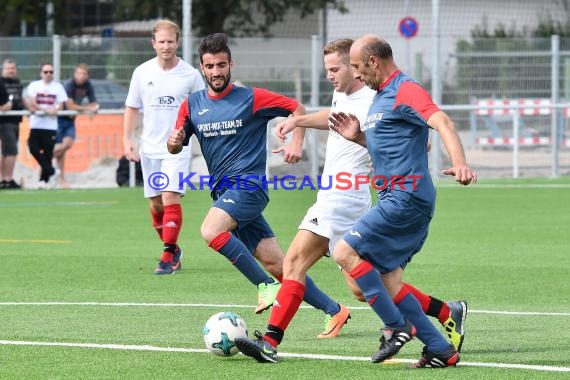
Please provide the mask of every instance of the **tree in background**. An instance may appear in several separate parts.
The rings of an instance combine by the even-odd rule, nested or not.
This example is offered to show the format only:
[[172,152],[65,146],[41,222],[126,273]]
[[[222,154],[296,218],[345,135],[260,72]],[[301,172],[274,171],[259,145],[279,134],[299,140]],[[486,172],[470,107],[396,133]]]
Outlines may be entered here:
[[[270,36],[270,26],[282,20],[288,10],[297,10],[302,18],[329,6],[342,12],[348,11],[342,0],[222,0],[218,1],[204,0],[192,0],[192,17],[193,33],[200,36],[216,32],[224,32],[231,36]],[[81,20],[82,26],[94,26],[98,20],[109,20],[115,22],[152,19],[165,17],[182,23],[182,0],[161,1],[149,0],[122,0],[106,1],[80,0],[51,0],[54,8],[53,18],[56,34],[65,35],[81,34],[76,20]],[[0,36],[20,35],[20,21],[27,21],[32,35],[46,35],[46,5],[49,0],[2,0],[2,9],[0,13]],[[76,15],[78,9],[89,9],[103,9],[105,14],[91,15]],[[91,25],[84,25],[85,16],[89,16]],[[110,8],[112,12],[105,12]]]

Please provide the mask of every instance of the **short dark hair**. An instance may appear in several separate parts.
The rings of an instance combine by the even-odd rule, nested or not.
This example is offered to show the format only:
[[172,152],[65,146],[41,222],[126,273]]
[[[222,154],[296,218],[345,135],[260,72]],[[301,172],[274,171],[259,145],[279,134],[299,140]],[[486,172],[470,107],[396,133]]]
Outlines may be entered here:
[[199,52],[200,62],[203,62],[202,58],[204,54],[211,54],[226,53],[230,62],[231,60],[231,52],[228,46],[228,36],[223,33],[217,33],[206,36],[201,42],[199,48]]

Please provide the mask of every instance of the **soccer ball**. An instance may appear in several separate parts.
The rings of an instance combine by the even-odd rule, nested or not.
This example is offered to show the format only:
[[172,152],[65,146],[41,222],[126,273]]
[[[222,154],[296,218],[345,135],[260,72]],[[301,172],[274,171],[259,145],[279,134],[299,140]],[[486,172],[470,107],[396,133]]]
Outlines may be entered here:
[[210,352],[216,355],[226,357],[236,355],[239,351],[235,345],[234,340],[239,337],[247,337],[247,328],[243,319],[236,314],[231,312],[219,312],[210,317],[205,324],[203,330],[203,334],[206,347]]

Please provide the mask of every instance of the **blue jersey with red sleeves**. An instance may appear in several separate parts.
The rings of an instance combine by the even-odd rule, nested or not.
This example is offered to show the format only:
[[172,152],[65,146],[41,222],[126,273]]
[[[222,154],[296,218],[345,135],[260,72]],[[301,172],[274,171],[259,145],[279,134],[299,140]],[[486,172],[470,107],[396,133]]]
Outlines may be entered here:
[[186,135],[186,146],[191,135],[195,135],[200,144],[211,178],[210,183],[214,189],[238,178],[240,183],[245,181],[250,186],[263,188],[262,181],[266,171],[266,156],[267,124],[272,118],[289,116],[299,106],[296,100],[263,89],[234,86],[230,84],[224,92],[216,96],[209,95],[206,89],[192,93],[180,108],[175,128],[184,128]]
[[439,110],[427,92],[414,80],[397,69],[380,87],[369,110],[366,122],[362,128],[365,132],[367,146],[373,162],[375,186],[379,191],[380,196],[389,191],[401,191],[409,194],[410,200],[417,210],[429,216],[433,215],[435,200],[435,189],[429,171],[427,149],[429,134],[429,127],[426,122],[430,116]]

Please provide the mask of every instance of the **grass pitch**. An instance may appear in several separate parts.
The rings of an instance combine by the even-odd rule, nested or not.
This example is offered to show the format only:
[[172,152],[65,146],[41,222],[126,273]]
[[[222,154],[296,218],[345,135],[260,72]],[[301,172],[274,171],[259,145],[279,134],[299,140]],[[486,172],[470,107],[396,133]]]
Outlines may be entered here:
[[[222,256],[210,250],[199,237],[199,226],[211,203],[207,191],[190,191],[183,200],[184,224],[180,241],[185,253],[182,272],[172,276],[156,276],[152,274],[162,247],[153,230],[141,189],[32,191],[0,191],[0,379],[83,379],[234,378],[238,379],[423,378],[568,378],[570,370],[570,234],[570,179],[552,180],[489,181],[464,188],[447,181],[438,186],[438,204],[427,243],[407,269],[405,280],[441,299],[467,299],[470,309],[461,367],[443,370],[409,370],[406,362],[375,365],[366,360],[377,348],[380,322],[366,305],[354,301],[332,259],[322,259],[310,272],[317,284],[336,300],[352,308],[352,318],[336,340],[317,340],[324,323],[320,312],[303,307],[293,321],[278,352],[285,354],[278,365],[262,365],[240,354],[224,360],[204,351],[202,327],[209,316],[219,311],[234,311],[244,318],[250,331],[264,330],[269,314],[255,315],[256,291]],[[285,250],[295,233],[297,225],[316,196],[314,191],[278,191],[273,191],[266,215]],[[406,345],[397,358],[413,360],[419,357],[422,345],[416,340]]]

